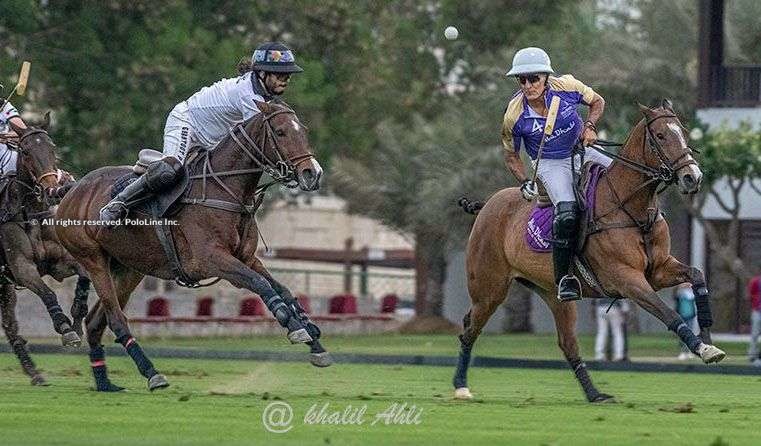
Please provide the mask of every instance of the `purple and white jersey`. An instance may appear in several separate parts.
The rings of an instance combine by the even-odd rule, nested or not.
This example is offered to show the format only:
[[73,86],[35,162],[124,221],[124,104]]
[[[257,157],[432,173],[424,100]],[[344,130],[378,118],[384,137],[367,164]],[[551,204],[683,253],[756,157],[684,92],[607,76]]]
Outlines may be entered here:
[[[561,98],[553,133],[547,137],[543,150],[542,157],[548,159],[564,159],[571,156],[572,148],[578,140],[583,130],[583,123],[576,108],[580,104],[588,105],[594,98],[595,93],[592,89],[570,75],[565,75],[560,77],[549,77],[547,90],[545,96],[545,101],[547,108],[554,96]],[[522,92],[518,91],[512,98],[507,106],[503,121],[502,132],[502,140],[505,150],[520,151],[521,143],[532,160],[536,158],[546,121],[546,117],[539,115],[531,108]]]

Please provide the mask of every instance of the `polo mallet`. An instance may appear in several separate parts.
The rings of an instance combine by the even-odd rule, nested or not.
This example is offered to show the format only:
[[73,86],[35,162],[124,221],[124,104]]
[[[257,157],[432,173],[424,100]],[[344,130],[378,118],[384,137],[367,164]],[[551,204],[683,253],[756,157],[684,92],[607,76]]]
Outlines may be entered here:
[[28,80],[31,64],[29,61],[23,61],[18,81],[16,85],[5,100],[7,103],[15,92],[19,96],[24,96],[27,86]]
[[551,101],[546,120],[542,137],[540,143],[537,155],[536,163],[533,175],[532,181],[535,185],[539,165],[542,155],[546,138],[551,135],[554,130],[554,127],[559,107],[560,99],[558,96],[554,96]]

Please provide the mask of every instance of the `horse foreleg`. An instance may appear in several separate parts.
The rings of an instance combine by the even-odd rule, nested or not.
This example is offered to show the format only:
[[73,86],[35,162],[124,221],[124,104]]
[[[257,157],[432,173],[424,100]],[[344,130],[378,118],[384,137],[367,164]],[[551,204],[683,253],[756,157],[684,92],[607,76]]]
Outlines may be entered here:
[[629,273],[623,272],[619,277],[623,278],[621,287],[622,295],[628,296],[641,307],[660,320],[672,331],[677,334],[680,339],[689,349],[706,363],[719,362],[726,356],[725,352],[712,345],[704,343],[685,323],[678,313],[663,302],[644,277],[640,271],[630,271]]
[[90,284],[90,279],[85,275],[80,273],[77,282],[74,297],[70,311],[73,322],[73,327],[75,331],[80,337],[84,335],[82,330],[83,322],[88,313],[88,300]]
[[226,280],[236,287],[249,290],[259,295],[267,307],[272,313],[280,325],[288,330],[287,338],[293,343],[308,343],[314,340],[305,326],[292,307],[288,305],[273,287],[271,283],[264,277],[226,251],[218,251],[205,254],[209,259],[214,259],[214,263],[208,266],[209,276],[215,276]]
[[699,269],[682,263],[671,255],[664,263],[654,270],[651,281],[654,289],[656,290],[677,285],[686,282],[691,284],[695,298],[698,322],[700,329],[700,338],[707,344],[712,344],[710,329],[712,325],[712,312],[710,304],[710,294],[706,284],[703,272]]
[[614,396],[599,392],[592,382],[585,364],[580,357],[576,333],[576,327],[577,311],[575,302],[559,302],[554,295],[544,293],[543,298],[552,311],[556,326],[558,340],[558,344],[582,388],[588,401],[594,403],[612,401]]
[[251,264],[251,268],[256,272],[260,274],[271,284],[273,288],[283,299],[288,305],[292,305],[295,313],[302,321],[313,340],[306,343],[310,348],[310,362],[317,367],[329,367],[333,362],[329,354],[321,344],[319,340],[321,332],[318,326],[311,321],[303,308],[298,302],[297,298],[293,296],[292,292],[286,287],[274,278],[259,259],[255,259]]
[[8,262],[15,280],[17,284],[28,289],[38,296],[45,306],[53,323],[54,330],[61,335],[62,344],[65,346],[78,346],[82,343],[79,336],[75,331],[70,320],[64,313],[60,305],[56,295],[44,282],[38,273],[36,265],[23,259],[14,258]]
[[35,364],[26,345],[27,341],[18,334],[18,323],[15,312],[15,308],[17,300],[15,291],[12,284],[4,284],[0,289],[0,313],[2,317],[2,327],[15,354],[19,360],[23,370],[31,379],[32,385],[47,385],[46,381],[36,368]]

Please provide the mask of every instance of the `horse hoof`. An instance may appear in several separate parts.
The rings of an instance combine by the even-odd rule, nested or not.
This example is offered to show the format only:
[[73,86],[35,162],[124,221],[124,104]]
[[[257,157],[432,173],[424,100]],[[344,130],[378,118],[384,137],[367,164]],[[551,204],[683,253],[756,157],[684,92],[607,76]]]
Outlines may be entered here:
[[454,394],[454,398],[460,400],[469,400],[473,398],[473,396],[469,389],[469,388],[466,387],[456,388]]
[[303,328],[288,333],[287,337],[292,344],[305,343],[312,342],[313,339],[305,328]]
[[41,374],[35,374],[31,379],[31,385],[36,386],[48,386],[50,385]]
[[614,396],[602,393],[600,393],[595,397],[590,400],[591,403],[599,404],[602,403],[602,404],[607,403],[617,403]]
[[165,376],[161,374],[157,374],[149,379],[148,383],[148,387],[150,391],[152,391],[163,388],[169,387],[169,384]]
[[725,358],[726,353],[720,349],[712,345],[702,344],[698,349],[698,353],[701,358],[705,364],[715,363],[719,362]]
[[317,367],[328,367],[332,365],[333,361],[331,355],[327,352],[320,353],[310,353],[310,360],[311,364]]
[[61,337],[62,341],[62,345],[66,347],[77,347],[81,345],[81,338],[75,331],[69,331],[62,334]]

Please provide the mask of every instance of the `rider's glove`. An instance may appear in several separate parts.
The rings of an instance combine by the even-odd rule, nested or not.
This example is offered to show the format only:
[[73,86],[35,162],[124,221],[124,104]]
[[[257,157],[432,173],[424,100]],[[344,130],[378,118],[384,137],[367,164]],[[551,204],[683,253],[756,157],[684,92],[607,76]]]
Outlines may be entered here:
[[525,200],[530,201],[534,199],[538,194],[538,189],[537,185],[534,181],[530,180],[525,180],[520,187],[521,192]]

